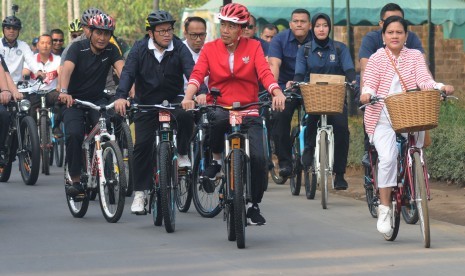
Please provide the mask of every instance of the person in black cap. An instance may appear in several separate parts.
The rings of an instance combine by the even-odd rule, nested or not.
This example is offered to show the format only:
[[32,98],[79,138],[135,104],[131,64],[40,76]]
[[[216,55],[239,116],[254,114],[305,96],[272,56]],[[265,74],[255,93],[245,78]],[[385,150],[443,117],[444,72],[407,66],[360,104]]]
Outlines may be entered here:
[[39,40],[38,37],[34,37],[32,40],[31,47],[31,49],[34,54],[38,53],[37,44]]

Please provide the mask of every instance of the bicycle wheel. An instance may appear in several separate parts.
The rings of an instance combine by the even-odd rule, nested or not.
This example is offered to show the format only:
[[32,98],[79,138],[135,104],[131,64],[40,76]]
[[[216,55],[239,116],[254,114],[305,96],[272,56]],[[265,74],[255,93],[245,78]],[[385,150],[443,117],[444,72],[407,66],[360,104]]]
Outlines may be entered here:
[[384,239],[387,241],[393,241],[396,239],[399,229],[400,223],[401,209],[399,205],[400,203],[401,205],[401,196],[398,190],[398,188],[397,188],[391,193],[393,194],[391,218],[391,229],[389,233],[385,234],[383,234]]
[[[210,158],[209,149],[205,150],[205,159],[201,161],[199,149],[194,151],[195,153],[192,186],[192,197],[194,205],[198,213],[203,217],[209,218],[213,218],[221,212],[221,206],[220,197],[221,183],[222,179],[212,180],[202,176],[203,173],[206,167],[210,162]],[[195,143],[196,144],[200,143],[197,140]]]
[[7,147],[4,158],[8,158],[8,163],[4,164],[2,168],[0,168],[0,182],[7,182],[9,179],[11,175],[12,164],[15,159],[17,150],[17,139],[15,135],[13,135],[9,138],[11,139],[11,143],[9,147]]
[[304,169],[304,176],[306,195],[307,199],[314,199],[316,191],[317,181],[317,179],[316,174],[309,169],[307,168],[308,169]]
[[40,147],[38,133],[36,124],[33,118],[29,116],[25,116],[22,120],[20,124],[20,134],[22,138],[22,147],[23,151],[19,153],[19,167],[21,174],[23,180],[26,185],[34,185],[38,179],[40,163]]
[[176,192],[176,201],[177,207],[180,212],[187,212],[189,209],[191,204],[192,196],[192,190],[191,186],[192,178],[192,174],[190,170],[180,170],[178,173],[178,180]]
[[292,147],[292,164],[293,172],[291,177],[290,178],[290,184],[291,194],[296,196],[300,194],[301,185],[302,181],[302,173],[303,167],[301,163],[300,148],[299,133],[299,129],[298,127],[294,127],[291,132],[291,138],[293,142]]
[[418,214],[420,222],[420,226],[423,238],[425,248],[430,248],[430,227],[429,220],[428,201],[426,187],[426,183],[423,164],[422,165],[420,156],[418,152],[415,152],[413,158],[413,169],[414,167],[413,175],[415,186],[415,195],[416,205],[418,210]]
[[151,206],[151,211],[153,219],[154,225],[157,226],[161,226],[163,221],[162,211],[160,198],[159,193],[159,191],[153,191],[151,194],[150,198]]
[[279,185],[283,185],[287,180],[287,177],[283,177],[279,175],[279,167],[278,158],[276,154],[275,145],[274,140],[273,140],[271,135],[270,134],[269,138],[270,156],[271,160],[269,160],[270,164],[269,163],[271,177],[274,183]]
[[88,209],[89,203],[89,199],[86,195],[83,199],[76,201],[71,197],[66,194],[66,185],[71,185],[72,183],[71,179],[68,172],[67,163],[65,162],[64,176],[65,184],[65,193],[68,207],[73,217],[78,218],[83,218],[86,213]]
[[125,167],[125,171],[127,184],[126,196],[131,196],[133,192],[133,162],[133,156],[134,148],[130,129],[126,122],[122,121],[118,127],[117,136],[118,145],[121,150],[124,163]]
[[328,156],[328,152],[327,133],[324,131],[322,131],[320,136],[319,147],[320,152],[319,155],[320,169],[319,173],[320,179],[320,183],[319,183],[321,194],[321,204],[323,209],[327,209],[328,197],[328,171],[329,165]]
[[40,118],[40,123],[39,127],[40,131],[40,145],[42,161],[42,171],[45,175],[49,175],[50,173],[50,148],[51,150],[50,129],[48,124],[48,120],[49,118],[45,115],[41,115]]
[[175,190],[177,178],[177,166],[176,162],[173,162],[173,155],[172,151],[171,146],[168,142],[163,142],[159,144],[159,158],[158,162],[159,166],[159,179],[160,193],[161,205],[162,213],[166,231],[169,233],[175,232],[176,200],[176,194]]
[[227,224],[227,231],[228,241],[236,241],[235,223],[234,216],[234,208],[233,204],[228,204],[230,203],[226,204],[224,211],[224,219],[226,220]]
[[402,199],[404,203],[401,210],[404,221],[408,224],[416,224],[419,218],[418,214],[418,210],[416,206],[416,202],[412,200],[411,199],[412,192],[411,191],[410,185],[405,185],[403,191]]
[[376,181],[377,166],[377,162],[375,165],[374,163],[373,171],[375,175],[373,175],[372,170],[373,169],[369,167],[365,167],[365,181],[364,185],[366,197],[366,200],[368,208],[370,214],[373,218],[377,218],[378,201],[377,192],[375,188],[374,187],[374,181]]
[[107,222],[114,223],[120,219],[124,209],[126,189],[126,176],[124,172],[124,167],[123,158],[121,154],[121,151],[115,141],[108,141],[102,144],[102,153],[103,175],[107,183],[99,183],[99,200],[102,213]]
[[237,247],[241,249],[245,247],[245,234],[246,218],[244,188],[246,184],[247,179],[246,174],[246,163],[244,153],[239,149],[233,149],[231,153],[231,159],[232,167],[231,165],[233,179],[230,179],[234,186],[234,197],[233,201],[234,217],[234,228],[235,230]]

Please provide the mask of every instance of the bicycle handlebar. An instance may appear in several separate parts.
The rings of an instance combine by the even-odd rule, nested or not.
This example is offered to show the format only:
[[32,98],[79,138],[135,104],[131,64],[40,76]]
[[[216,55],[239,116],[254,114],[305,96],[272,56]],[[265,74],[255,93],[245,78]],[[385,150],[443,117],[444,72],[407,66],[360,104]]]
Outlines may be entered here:
[[76,104],[91,108],[91,109],[99,111],[103,111],[111,109],[115,108],[114,107],[114,102],[107,105],[102,105],[100,106],[93,103],[87,101],[83,101],[75,98],[73,104]]
[[207,105],[201,105],[196,108],[192,109],[188,109],[187,111],[199,111],[201,112],[210,108],[218,108],[222,109],[226,111],[237,111],[244,110],[252,106],[269,106],[271,105],[271,101],[262,101],[260,102],[254,102],[241,106],[224,106],[211,104]]

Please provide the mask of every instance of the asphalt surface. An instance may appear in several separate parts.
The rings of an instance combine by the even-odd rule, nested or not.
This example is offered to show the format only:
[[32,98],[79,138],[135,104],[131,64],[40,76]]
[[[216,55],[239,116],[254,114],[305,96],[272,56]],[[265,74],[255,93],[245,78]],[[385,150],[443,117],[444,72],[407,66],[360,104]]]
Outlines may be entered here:
[[52,166],[50,176],[40,175],[36,186],[24,186],[15,163],[9,183],[0,183],[0,275],[233,275],[440,275],[462,275],[465,270],[465,227],[431,220],[431,248],[426,250],[423,246],[419,225],[407,225],[402,221],[397,239],[393,242],[386,242],[376,229],[376,220],[370,217],[365,202],[333,194],[329,195],[328,210],[321,209],[318,191],[315,200],[307,200],[304,195],[291,197],[288,185],[278,186],[271,182],[260,207],[267,220],[267,226],[252,226],[246,228],[246,249],[237,249],[235,242],[228,242],[226,234],[226,224],[221,213],[215,219],[200,218],[193,205],[188,213],[177,213],[175,233],[168,234],[163,227],[154,227],[151,215],[137,216],[130,214],[131,198],[127,198],[124,212],[120,222],[113,224],[107,223],[102,215],[98,201],[91,202],[88,212],[83,219],[72,218],[66,203],[63,185],[63,170]]

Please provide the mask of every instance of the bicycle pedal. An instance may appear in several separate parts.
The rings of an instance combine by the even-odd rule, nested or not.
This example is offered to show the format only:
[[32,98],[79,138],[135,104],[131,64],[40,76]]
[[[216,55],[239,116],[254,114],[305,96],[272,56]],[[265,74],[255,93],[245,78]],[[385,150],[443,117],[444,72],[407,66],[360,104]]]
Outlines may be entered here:
[[75,202],[82,202],[86,196],[85,194],[79,194],[75,196],[74,195],[73,200]]

